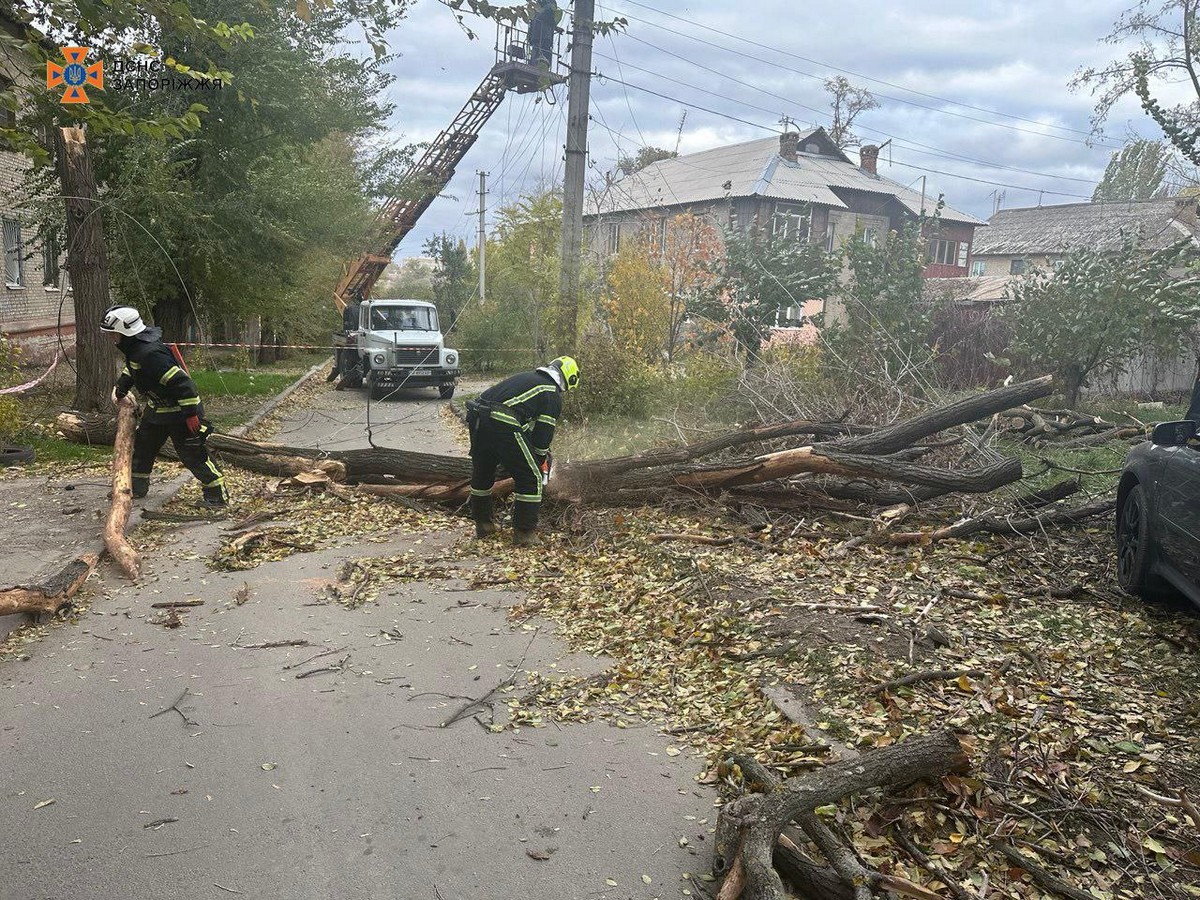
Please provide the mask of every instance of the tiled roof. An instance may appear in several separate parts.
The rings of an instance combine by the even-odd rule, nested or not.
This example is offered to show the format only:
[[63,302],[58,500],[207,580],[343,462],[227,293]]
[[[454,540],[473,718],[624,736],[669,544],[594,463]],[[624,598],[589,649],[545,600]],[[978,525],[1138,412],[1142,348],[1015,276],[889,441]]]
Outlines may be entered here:
[[[779,156],[779,139],[774,137],[721,147],[659,162],[613,183],[598,200],[591,201],[586,212],[591,216],[717,201],[727,198],[752,197],[812,203],[842,209],[848,206],[835,192],[839,189],[859,191],[894,198],[911,213],[920,214],[921,194],[887,178],[869,175],[851,161],[801,152],[795,164]],[[948,206],[943,208],[943,220],[981,225],[985,222]],[[802,149],[806,139],[816,133],[816,129],[800,134],[799,144]],[[926,210],[932,212],[935,194],[926,197]]]
[[974,255],[1032,256],[1061,254],[1083,247],[1117,251],[1128,237],[1135,236],[1148,249],[1162,249],[1186,237],[1196,238],[1195,211],[1194,201],[1180,201],[1186,205],[1178,206],[1173,198],[1145,201],[1084,203],[1001,210],[993,216],[988,227],[975,238]]

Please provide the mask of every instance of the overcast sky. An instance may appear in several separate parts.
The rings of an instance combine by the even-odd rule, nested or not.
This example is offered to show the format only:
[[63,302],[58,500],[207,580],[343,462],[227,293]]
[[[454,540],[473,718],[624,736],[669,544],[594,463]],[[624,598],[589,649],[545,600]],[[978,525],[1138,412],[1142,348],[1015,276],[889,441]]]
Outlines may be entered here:
[[[1004,207],[1044,204],[1086,201],[1112,152],[1132,130],[1157,138],[1159,132],[1133,101],[1119,107],[1103,142],[1085,145],[1093,99],[1066,87],[1077,67],[1105,63],[1117,51],[1099,41],[1130,0],[982,0],[969,4],[944,0],[905,0],[883,5],[874,0],[692,0],[597,0],[597,18],[627,17],[625,33],[596,39],[593,70],[609,77],[593,79],[590,180],[613,168],[617,156],[647,144],[674,149],[681,115],[688,113],[677,146],[682,154],[771,135],[784,113],[802,125],[828,124],[823,78],[840,73],[875,93],[881,106],[862,115],[856,131],[864,142],[894,141],[880,158],[880,173],[907,185],[927,174],[930,194],[944,193],[949,204],[987,219],[992,213],[995,191],[1005,192]],[[461,166],[458,175],[401,247],[398,256],[419,255],[428,236],[445,230],[475,241],[477,169],[491,173],[490,210],[515,199],[521,192],[562,180],[566,90],[558,87],[550,104],[535,96],[509,95]],[[398,54],[390,96],[396,107],[392,139],[403,143],[431,140],[453,117],[493,63],[494,25],[474,23],[479,39],[471,42],[446,8],[434,0],[421,0],[390,41]]]

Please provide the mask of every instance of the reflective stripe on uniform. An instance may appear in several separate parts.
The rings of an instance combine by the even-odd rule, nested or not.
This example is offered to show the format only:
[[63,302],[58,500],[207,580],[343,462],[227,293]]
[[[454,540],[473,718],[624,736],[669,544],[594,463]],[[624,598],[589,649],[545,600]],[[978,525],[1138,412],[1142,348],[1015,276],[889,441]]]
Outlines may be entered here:
[[509,406],[514,406],[547,391],[557,391],[556,385],[539,385],[516,397],[503,401],[504,405]]
[[505,413],[493,411],[489,414],[493,420],[509,424],[519,429],[525,427],[516,418]]
[[185,398],[178,401],[179,406],[195,406],[201,403],[199,396],[192,398]]
[[172,366],[159,379],[160,384],[164,386],[176,375],[181,373],[183,371],[177,366]]
[[131,360],[126,363],[131,369],[136,370],[140,369],[141,367],[140,363],[135,362]]
[[152,399],[147,399],[147,405],[151,411],[158,413],[169,413],[182,411],[180,406],[163,407],[157,406],[154,403]]
[[537,422],[553,426],[556,426],[557,418],[547,415],[539,415],[536,419]]
[[470,496],[481,497],[492,497],[492,489],[484,489],[470,488]]
[[521,500],[525,502],[540,502],[542,498],[542,475],[540,467],[535,460],[522,434],[518,433],[515,438],[528,464],[533,475],[536,487],[536,494],[530,495],[514,493],[514,499]]

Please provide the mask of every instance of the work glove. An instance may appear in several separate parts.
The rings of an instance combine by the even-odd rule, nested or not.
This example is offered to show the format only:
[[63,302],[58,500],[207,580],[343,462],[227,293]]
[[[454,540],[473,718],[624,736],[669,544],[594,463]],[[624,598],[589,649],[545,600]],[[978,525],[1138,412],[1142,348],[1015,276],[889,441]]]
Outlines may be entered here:
[[548,452],[541,462],[540,467],[542,478],[543,487],[548,483],[552,466],[552,460],[550,455]]
[[186,418],[186,423],[189,434],[194,437],[200,435],[201,424],[199,416],[196,414],[192,414]]

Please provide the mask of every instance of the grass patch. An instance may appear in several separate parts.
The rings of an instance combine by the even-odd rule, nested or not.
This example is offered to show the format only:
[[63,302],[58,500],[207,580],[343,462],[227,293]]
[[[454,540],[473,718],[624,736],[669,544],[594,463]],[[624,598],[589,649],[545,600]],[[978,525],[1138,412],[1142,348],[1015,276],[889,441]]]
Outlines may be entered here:
[[273,372],[260,370],[224,371],[202,370],[194,370],[191,374],[201,396],[206,403],[224,397],[270,397],[276,395],[297,379],[292,373]]
[[63,440],[59,438],[31,435],[27,433],[19,437],[19,443],[33,448],[37,454],[36,463],[77,463],[81,464],[106,463],[110,460],[112,453],[111,447],[82,445]]

